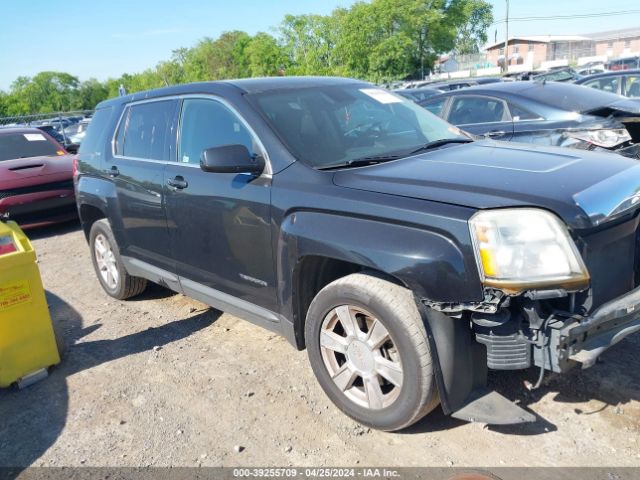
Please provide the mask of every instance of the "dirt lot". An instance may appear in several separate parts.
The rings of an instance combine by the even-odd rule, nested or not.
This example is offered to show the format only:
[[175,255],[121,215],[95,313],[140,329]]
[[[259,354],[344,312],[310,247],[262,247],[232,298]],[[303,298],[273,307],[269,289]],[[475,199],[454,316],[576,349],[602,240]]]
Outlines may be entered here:
[[365,429],[340,413],[324,396],[307,364],[306,352],[297,352],[281,337],[156,286],[134,301],[119,302],[105,295],[95,277],[84,238],[75,224],[30,233],[38,253],[44,283],[57,330],[63,332],[66,345],[63,364],[53,369],[49,378],[22,391],[0,389],[0,466],[164,466],[340,465],[405,466],[525,466],[542,465],[585,466],[640,466],[640,334],[624,341],[603,356],[603,362],[589,370],[562,377],[549,377],[541,390],[529,395],[522,387],[523,379],[534,380],[538,371],[494,374],[490,381],[501,393],[527,407],[539,417],[538,423],[522,426],[497,428],[465,423],[444,416],[439,410],[406,432],[391,434]]

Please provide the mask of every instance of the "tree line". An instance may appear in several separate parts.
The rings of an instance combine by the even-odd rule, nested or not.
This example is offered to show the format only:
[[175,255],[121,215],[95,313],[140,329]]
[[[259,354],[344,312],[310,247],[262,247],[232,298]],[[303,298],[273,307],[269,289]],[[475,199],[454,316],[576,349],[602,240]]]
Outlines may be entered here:
[[32,77],[18,77],[7,92],[0,91],[0,116],[91,109],[102,100],[117,96],[121,85],[130,93],[180,83],[246,77],[284,75],[331,75],[352,77],[380,83],[409,78],[421,78],[432,69],[439,54],[453,52],[461,54],[477,53],[486,39],[486,30],[493,20],[491,5],[484,0],[372,0],[368,2],[358,2],[347,8],[338,8],[329,15],[287,15],[271,34],[262,32],[252,35],[242,31],[228,31],[215,38],[204,37],[192,47],[174,50],[170,58],[144,71],[102,81],[91,79],[82,82],[75,76],[62,72],[41,72]]

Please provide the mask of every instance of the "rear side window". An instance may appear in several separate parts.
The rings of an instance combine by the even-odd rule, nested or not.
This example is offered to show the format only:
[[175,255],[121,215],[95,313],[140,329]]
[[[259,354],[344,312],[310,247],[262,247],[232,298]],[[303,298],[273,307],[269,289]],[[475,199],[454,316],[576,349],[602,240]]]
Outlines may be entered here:
[[54,156],[66,154],[58,145],[51,141],[42,133],[37,131],[35,132],[0,134],[0,161],[41,156]]
[[449,122],[455,125],[473,124],[495,122],[501,122],[505,116],[505,109],[504,102],[496,99],[485,97],[478,97],[462,96],[464,97],[455,98],[452,104],[449,116]]
[[514,122],[526,120],[534,120],[542,118],[541,116],[531,112],[523,108],[513,104],[509,104],[509,108],[511,113],[512,118]]
[[87,155],[100,157],[105,148],[107,138],[109,133],[108,130],[108,123],[111,117],[113,111],[113,107],[108,107],[106,108],[101,108],[94,113],[92,120],[88,127],[86,135],[81,144],[79,152],[83,157]]
[[125,127],[122,155],[126,157],[155,160],[167,160],[166,147],[167,133],[174,113],[175,101],[168,100],[140,104],[131,106]]

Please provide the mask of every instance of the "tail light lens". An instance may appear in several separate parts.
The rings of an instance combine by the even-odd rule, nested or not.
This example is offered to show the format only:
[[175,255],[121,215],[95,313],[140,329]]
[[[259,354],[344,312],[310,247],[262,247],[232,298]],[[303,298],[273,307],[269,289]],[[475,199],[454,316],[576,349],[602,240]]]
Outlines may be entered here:
[[73,178],[77,178],[78,174],[78,156],[76,155],[74,155],[72,159],[72,170]]

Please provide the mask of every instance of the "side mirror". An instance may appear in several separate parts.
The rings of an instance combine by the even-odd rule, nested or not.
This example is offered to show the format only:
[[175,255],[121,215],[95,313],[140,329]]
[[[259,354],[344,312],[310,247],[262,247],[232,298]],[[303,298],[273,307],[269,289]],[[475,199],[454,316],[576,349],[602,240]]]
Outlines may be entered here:
[[264,159],[260,156],[252,156],[244,145],[235,144],[209,148],[203,151],[200,162],[201,169],[206,172],[227,173],[249,173],[255,175],[261,174],[264,169]]

